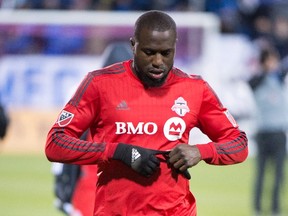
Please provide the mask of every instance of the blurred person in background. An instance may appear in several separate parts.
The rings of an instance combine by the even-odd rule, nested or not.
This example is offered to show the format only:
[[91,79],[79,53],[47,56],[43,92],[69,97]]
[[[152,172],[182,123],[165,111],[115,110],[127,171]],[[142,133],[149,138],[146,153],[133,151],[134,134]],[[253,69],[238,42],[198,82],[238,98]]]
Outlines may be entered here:
[[263,207],[262,203],[263,199],[263,194],[265,175],[270,167],[270,162],[273,166],[274,178],[273,190],[271,198],[271,211],[272,215],[280,215],[281,209],[280,194],[284,179],[284,169],[286,154],[286,144],[287,140],[286,135],[288,123],[288,114],[287,97],[285,94],[284,82],[288,69],[288,58],[282,63],[279,53],[275,46],[266,39],[258,39],[256,42],[260,48],[260,57],[259,55],[260,69],[259,74],[257,74],[250,79],[249,82],[254,94],[255,101],[257,108],[256,119],[257,127],[256,140],[258,153],[256,163],[256,172],[254,198],[254,210],[257,216],[263,214]]
[[[177,39],[177,31],[175,22],[170,16],[163,12],[157,11],[148,11],[140,16],[135,23],[134,34],[130,40],[134,58],[88,73],[73,96],[60,113],[57,120],[48,133],[45,152],[49,161],[74,164],[98,164],[98,169],[97,183],[94,204],[94,215],[185,215],[195,216],[197,211],[195,198],[191,192],[189,186],[190,175],[188,169],[203,161],[212,165],[230,165],[243,162],[248,156],[248,141],[245,133],[240,130],[234,119],[228,111],[222,104],[208,83],[198,76],[187,74],[173,66]],[[212,140],[204,144],[188,144],[190,130],[196,126]],[[88,129],[90,130],[92,140],[83,141],[79,139],[82,133]]]
[[5,109],[3,104],[0,101],[0,139],[4,139],[4,138],[6,135],[9,122],[8,113],[7,115],[6,109]]
[[[97,169],[96,165],[80,165],[72,164],[56,163],[52,163],[52,172],[54,176],[54,188],[55,202],[54,200],[55,207],[66,215],[73,216],[90,216],[93,214],[95,194],[95,183],[97,179]],[[87,129],[80,138],[82,140],[89,140],[89,132]]]
[[[288,55],[288,16],[285,16],[281,15],[282,16],[277,16],[275,19],[273,27],[273,38],[275,42],[275,46],[279,52],[281,58],[283,58]],[[288,15],[288,11],[287,14]]]

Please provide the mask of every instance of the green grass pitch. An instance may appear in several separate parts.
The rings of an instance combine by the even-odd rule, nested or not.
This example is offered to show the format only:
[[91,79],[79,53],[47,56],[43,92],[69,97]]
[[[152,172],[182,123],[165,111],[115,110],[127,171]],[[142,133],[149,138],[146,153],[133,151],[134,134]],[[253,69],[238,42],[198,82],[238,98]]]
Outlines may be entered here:
[[[0,215],[7,216],[64,216],[53,207],[53,177],[51,173],[51,166],[44,155],[12,155],[0,154]],[[248,216],[252,215],[251,205],[252,201],[252,194],[254,175],[254,159],[249,159],[241,164],[229,166],[211,166],[202,162],[189,170],[192,177],[190,181],[191,188],[197,201],[198,216]],[[284,197],[288,197],[287,185],[282,192],[283,200],[283,215],[288,215],[288,202]],[[264,199],[265,208],[269,207],[270,203]],[[268,193],[271,186],[268,185],[269,180],[266,187]]]

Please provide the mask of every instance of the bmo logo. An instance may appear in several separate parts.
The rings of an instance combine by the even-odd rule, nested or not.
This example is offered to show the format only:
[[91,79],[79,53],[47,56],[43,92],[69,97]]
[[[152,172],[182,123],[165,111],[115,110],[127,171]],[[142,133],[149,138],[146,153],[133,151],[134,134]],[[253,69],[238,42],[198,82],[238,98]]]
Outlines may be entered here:
[[158,129],[158,126],[155,124],[157,123],[150,122],[144,123],[146,122],[140,122],[136,125],[132,125],[134,124],[131,122],[115,122],[116,126],[116,134],[145,134],[152,135],[156,133]]
[[[136,125],[135,125],[131,122],[115,122],[116,126],[116,134],[143,134],[152,135],[157,133],[158,129],[158,127],[156,123],[152,122],[140,122]],[[168,140],[173,141],[178,140],[176,139],[181,139],[184,132],[186,128],[186,125],[183,119],[178,117],[173,117],[169,119],[168,119],[165,124],[163,130],[165,136]]]
[[165,136],[168,140],[173,141],[177,140],[182,138],[182,134],[183,134],[186,128],[186,126],[185,121],[181,118],[177,117],[173,117],[169,119],[168,119],[165,124],[163,130]]

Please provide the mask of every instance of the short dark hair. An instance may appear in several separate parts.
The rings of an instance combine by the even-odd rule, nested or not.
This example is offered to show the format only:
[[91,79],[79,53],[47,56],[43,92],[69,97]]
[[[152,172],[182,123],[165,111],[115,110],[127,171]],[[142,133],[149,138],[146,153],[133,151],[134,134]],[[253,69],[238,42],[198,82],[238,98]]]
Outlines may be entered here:
[[261,50],[260,55],[260,63],[263,64],[267,61],[267,59],[271,57],[275,57],[279,59],[280,59],[280,55],[278,51],[275,47],[268,47],[270,48],[265,48]]
[[138,39],[140,35],[141,30],[145,28],[162,32],[169,30],[173,31],[175,35],[175,38],[177,38],[176,24],[174,20],[167,14],[163,12],[155,10],[153,10],[145,13],[140,16],[137,20],[135,24],[134,31],[134,35],[135,39]]

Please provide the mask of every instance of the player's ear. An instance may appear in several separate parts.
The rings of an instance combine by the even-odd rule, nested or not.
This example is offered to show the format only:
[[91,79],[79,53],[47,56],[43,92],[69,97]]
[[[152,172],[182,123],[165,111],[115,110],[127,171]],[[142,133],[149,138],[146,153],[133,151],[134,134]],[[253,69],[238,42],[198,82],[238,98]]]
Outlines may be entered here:
[[135,48],[135,38],[133,37],[131,37],[130,40],[131,47],[134,54]]
[[130,40],[131,46],[134,46],[135,45],[135,41],[134,37],[131,37]]

